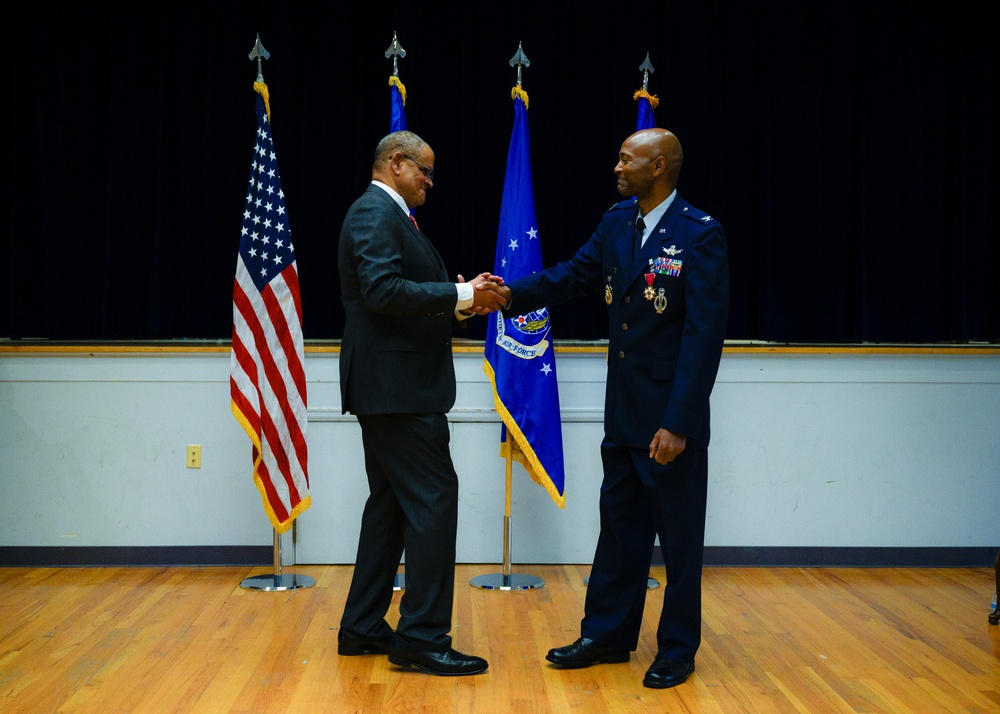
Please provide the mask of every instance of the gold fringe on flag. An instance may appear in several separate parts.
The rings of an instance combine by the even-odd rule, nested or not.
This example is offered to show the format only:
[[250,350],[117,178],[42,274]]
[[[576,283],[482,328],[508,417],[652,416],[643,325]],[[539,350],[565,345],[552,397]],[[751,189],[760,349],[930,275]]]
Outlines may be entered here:
[[406,91],[405,87],[402,83],[397,76],[390,76],[389,81],[389,85],[392,86],[394,85],[398,88],[404,107],[406,103]]
[[524,103],[525,109],[529,109],[529,98],[527,93],[522,87],[516,86],[512,89],[511,94],[512,100],[513,100],[519,97],[522,101]]
[[493,388],[494,402],[497,412],[507,429],[510,440],[500,443],[499,454],[502,458],[507,458],[509,452],[511,458],[523,466],[532,480],[547,490],[550,496],[561,510],[565,508],[565,494],[560,494],[534,450],[515,419],[501,399],[496,387],[496,376],[492,366],[489,361],[484,359],[484,371],[488,377]]
[[633,99],[637,101],[642,97],[644,97],[649,101],[651,108],[655,110],[657,107],[659,102],[658,98],[654,95],[649,94],[647,90],[643,89],[638,89],[634,94]]
[[254,82],[254,90],[263,96],[266,111],[267,113],[269,123],[271,118],[270,116],[268,87],[265,82]]

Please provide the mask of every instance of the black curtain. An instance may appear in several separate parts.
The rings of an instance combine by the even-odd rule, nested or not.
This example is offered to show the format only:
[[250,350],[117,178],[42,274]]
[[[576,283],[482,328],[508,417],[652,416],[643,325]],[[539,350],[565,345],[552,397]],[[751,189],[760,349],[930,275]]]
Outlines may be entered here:
[[[431,143],[436,153],[436,185],[417,217],[454,274],[492,269],[505,160],[513,118],[510,90],[517,76],[507,63],[521,41],[532,65],[525,72],[540,236],[546,265],[572,256],[618,197],[612,172],[622,140],[635,128],[639,65],[648,51],[655,68],[649,89],[661,98],[655,121],[678,134],[686,153],[679,189],[689,201],[719,218],[728,233],[732,282],[729,338],[795,342],[956,342],[1000,340],[1000,254],[991,205],[1000,193],[997,108],[999,3],[898,0],[828,3],[658,2],[627,12],[619,3],[556,2],[471,4],[446,12],[421,3],[217,2],[30,4],[7,27],[11,230],[0,244],[0,337],[95,340],[229,338],[236,252],[254,136],[255,66],[247,57],[258,32],[271,57],[263,71],[270,90],[273,132],[301,278],[307,339],[339,339],[344,325],[335,260],[341,218],[368,181],[374,145],[388,131],[390,61],[383,56],[395,30],[408,54],[400,63],[409,126]],[[582,299],[551,309],[557,339],[599,339],[608,334],[601,301]],[[482,338],[481,319],[464,336]]]

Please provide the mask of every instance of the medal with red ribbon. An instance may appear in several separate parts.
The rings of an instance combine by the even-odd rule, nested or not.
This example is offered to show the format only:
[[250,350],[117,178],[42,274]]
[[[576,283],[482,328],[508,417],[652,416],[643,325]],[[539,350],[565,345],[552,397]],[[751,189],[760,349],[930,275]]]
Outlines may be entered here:
[[653,301],[655,294],[653,283],[655,279],[655,273],[650,272],[645,274],[644,276],[648,286],[644,289],[643,296],[649,301]]

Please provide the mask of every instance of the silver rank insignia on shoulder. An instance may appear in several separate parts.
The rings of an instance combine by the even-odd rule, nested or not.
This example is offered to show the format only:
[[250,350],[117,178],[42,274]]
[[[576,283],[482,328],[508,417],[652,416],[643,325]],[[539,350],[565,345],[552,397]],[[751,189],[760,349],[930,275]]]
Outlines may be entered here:
[[675,256],[683,252],[683,249],[677,249],[675,245],[672,245],[668,248],[663,248],[663,252],[671,256]]
[[700,220],[707,223],[713,219],[711,215],[706,214],[706,215],[701,218]]

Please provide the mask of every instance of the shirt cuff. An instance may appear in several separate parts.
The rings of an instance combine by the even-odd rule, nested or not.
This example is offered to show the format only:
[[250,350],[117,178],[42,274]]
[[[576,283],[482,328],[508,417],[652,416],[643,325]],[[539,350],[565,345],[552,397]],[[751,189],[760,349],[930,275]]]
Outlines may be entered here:
[[457,293],[457,301],[455,309],[456,311],[466,309],[472,306],[474,301],[474,289],[471,283],[456,283]]

